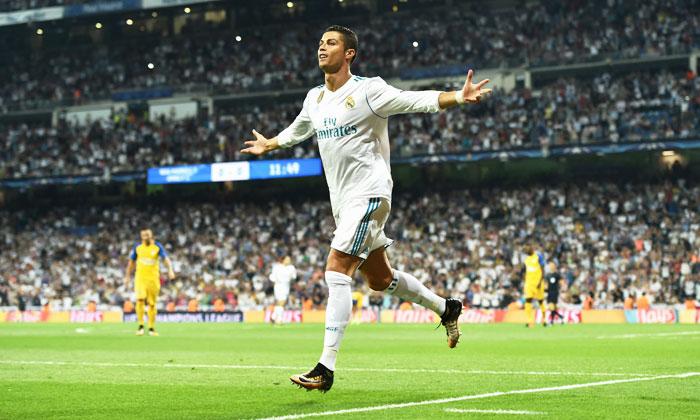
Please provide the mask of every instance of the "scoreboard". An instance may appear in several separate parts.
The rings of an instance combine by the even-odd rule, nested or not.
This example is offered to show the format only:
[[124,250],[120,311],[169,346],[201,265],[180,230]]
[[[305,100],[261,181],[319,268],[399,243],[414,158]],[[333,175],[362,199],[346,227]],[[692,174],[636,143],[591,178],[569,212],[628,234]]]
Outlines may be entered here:
[[185,165],[150,168],[147,175],[148,184],[204,183],[209,182],[241,181],[267,179],[319,176],[322,174],[322,165],[319,158],[307,159],[260,160],[252,161],[242,161],[207,164]]

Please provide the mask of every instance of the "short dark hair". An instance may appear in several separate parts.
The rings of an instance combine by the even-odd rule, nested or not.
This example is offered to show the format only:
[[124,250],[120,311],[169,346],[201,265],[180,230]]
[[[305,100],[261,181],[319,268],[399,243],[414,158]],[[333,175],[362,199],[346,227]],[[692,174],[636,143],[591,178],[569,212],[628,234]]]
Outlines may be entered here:
[[351,60],[350,64],[352,64],[357,57],[358,51],[358,38],[356,33],[350,29],[346,27],[339,25],[332,25],[326,28],[325,32],[338,32],[342,34],[344,46],[346,50],[351,49],[355,50],[355,54]]

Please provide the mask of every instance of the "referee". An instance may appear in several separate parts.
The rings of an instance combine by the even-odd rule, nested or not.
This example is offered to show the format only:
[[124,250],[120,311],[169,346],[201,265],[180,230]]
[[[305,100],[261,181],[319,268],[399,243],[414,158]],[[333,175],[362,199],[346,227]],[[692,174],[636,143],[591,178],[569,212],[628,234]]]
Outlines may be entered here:
[[563,316],[557,311],[557,306],[559,297],[561,277],[554,262],[549,262],[547,269],[547,275],[546,273],[545,278],[547,289],[547,305],[550,312],[549,322],[551,326],[554,322],[555,316],[563,320]]

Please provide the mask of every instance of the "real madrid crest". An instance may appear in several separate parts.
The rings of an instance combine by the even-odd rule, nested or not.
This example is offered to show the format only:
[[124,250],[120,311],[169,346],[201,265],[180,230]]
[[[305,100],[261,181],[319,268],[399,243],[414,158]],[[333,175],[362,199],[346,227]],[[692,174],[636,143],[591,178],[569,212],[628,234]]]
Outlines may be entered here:
[[345,106],[347,109],[351,109],[355,107],[355,102],[352,96],[348,96],[345,101]]

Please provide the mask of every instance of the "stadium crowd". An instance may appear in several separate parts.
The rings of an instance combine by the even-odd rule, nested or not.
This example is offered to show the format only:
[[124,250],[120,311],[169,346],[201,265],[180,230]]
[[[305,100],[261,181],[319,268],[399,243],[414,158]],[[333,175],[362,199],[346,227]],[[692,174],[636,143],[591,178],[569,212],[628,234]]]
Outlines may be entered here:
[[[697,138],[700,134],[700,79],[691,73],[674,73],[664,71],[656,73],[640,72],[617,76],[605,73],[591,79],[560,79],[539,90],[518,89],[507,93],[500,91],[480,105],[436,114],[415,114],[392,117],[389,129],[393,158],[430,154],[540,148],[564,145],[586,145],[600,143]],[[300,101],[219,110],[213,117],[174,121],[163,118],[155,122],[121,115],[82,126],[63,120],[56,127],[13,125],[0,130],[0,179],[45,176],[108,173],[143,170],[149,167],[191,163],[216,162],[248,159],[240,153],[243,140],[249,139],[253,128],[269,136],[275,135],[293,121],[301,106]],[[276,152],[270,157],[316,157],[318,152],[314,141],[309,141],[295,148]],[[454,85],[440,89],[456,89]]]
[[[596,308],[622,307],[624,300],[644,295],[653,305],[678,303],[700,296],[700,187],[682,182],[646,185],[599,183],[550,187],[536,186],[513,190],[498,189],[396,195],[386,233],[398,241],[389,251],[394,267],[411,273],[442,295],[456,297],[473,307],[490,308],[505,307],[520,297],[524,243],[530,241],[557,265],[565,284],[561,294],[562,302],[577,306],[589,294]],[[273,203],[183,204],[157,207],[135,206],[35,209],[0,213],[0,306],[14,304],[20,295],[35,306],[48,304],[52,309],[84,307],[92,301],[102,307],[119,306],[133,299],[133,291],[124,289],[123,279],[127,258],[142,227],[150,226],[173,259],[177,280],[162,282],[161,305],[170,309],[210,308],[219,298],[223,309],[261,309],[273,301],[269,276],[271,264],[281,256],[290,255],[299,275],[293,286],[290,307],[323,308],[326,292],[322,274],[334,225],[326,200]],[[396,307],[400,303],[386,298],[385,307]],[[355,287],[369,293],[359,277]]]
[[[356,28],[360,39],[359,57],[353,68],[356,74],[392,77],[413,69],[471,65],[475,68],[556,65],[612,58],[632,58],[687,53],[700,46],[700,0],[652,0],[642,3],[619,0],[573,1],[547,1],[509,9],[474,8],[469,2],[400,13],[380,14],[369,18],[348,16],[346,24]],[[53,103],[71,104],[109,97],[115,91],[126,89],[144,89],[167,86],[177,91],[206,91],[218,94],[315,86],[319,78],[315,50],[319,32],[327,23],[260,25],[241,16],[235,31],[192,19],[179,35],[121,36],[106,44],[85,43],[85,38],[54,48],[28,50],[14,48],[0,68],[3,84],[0,88],[0,110],[46,107]],[[465,28],[477,28],[455,42],[455,34],[464,34]]]

